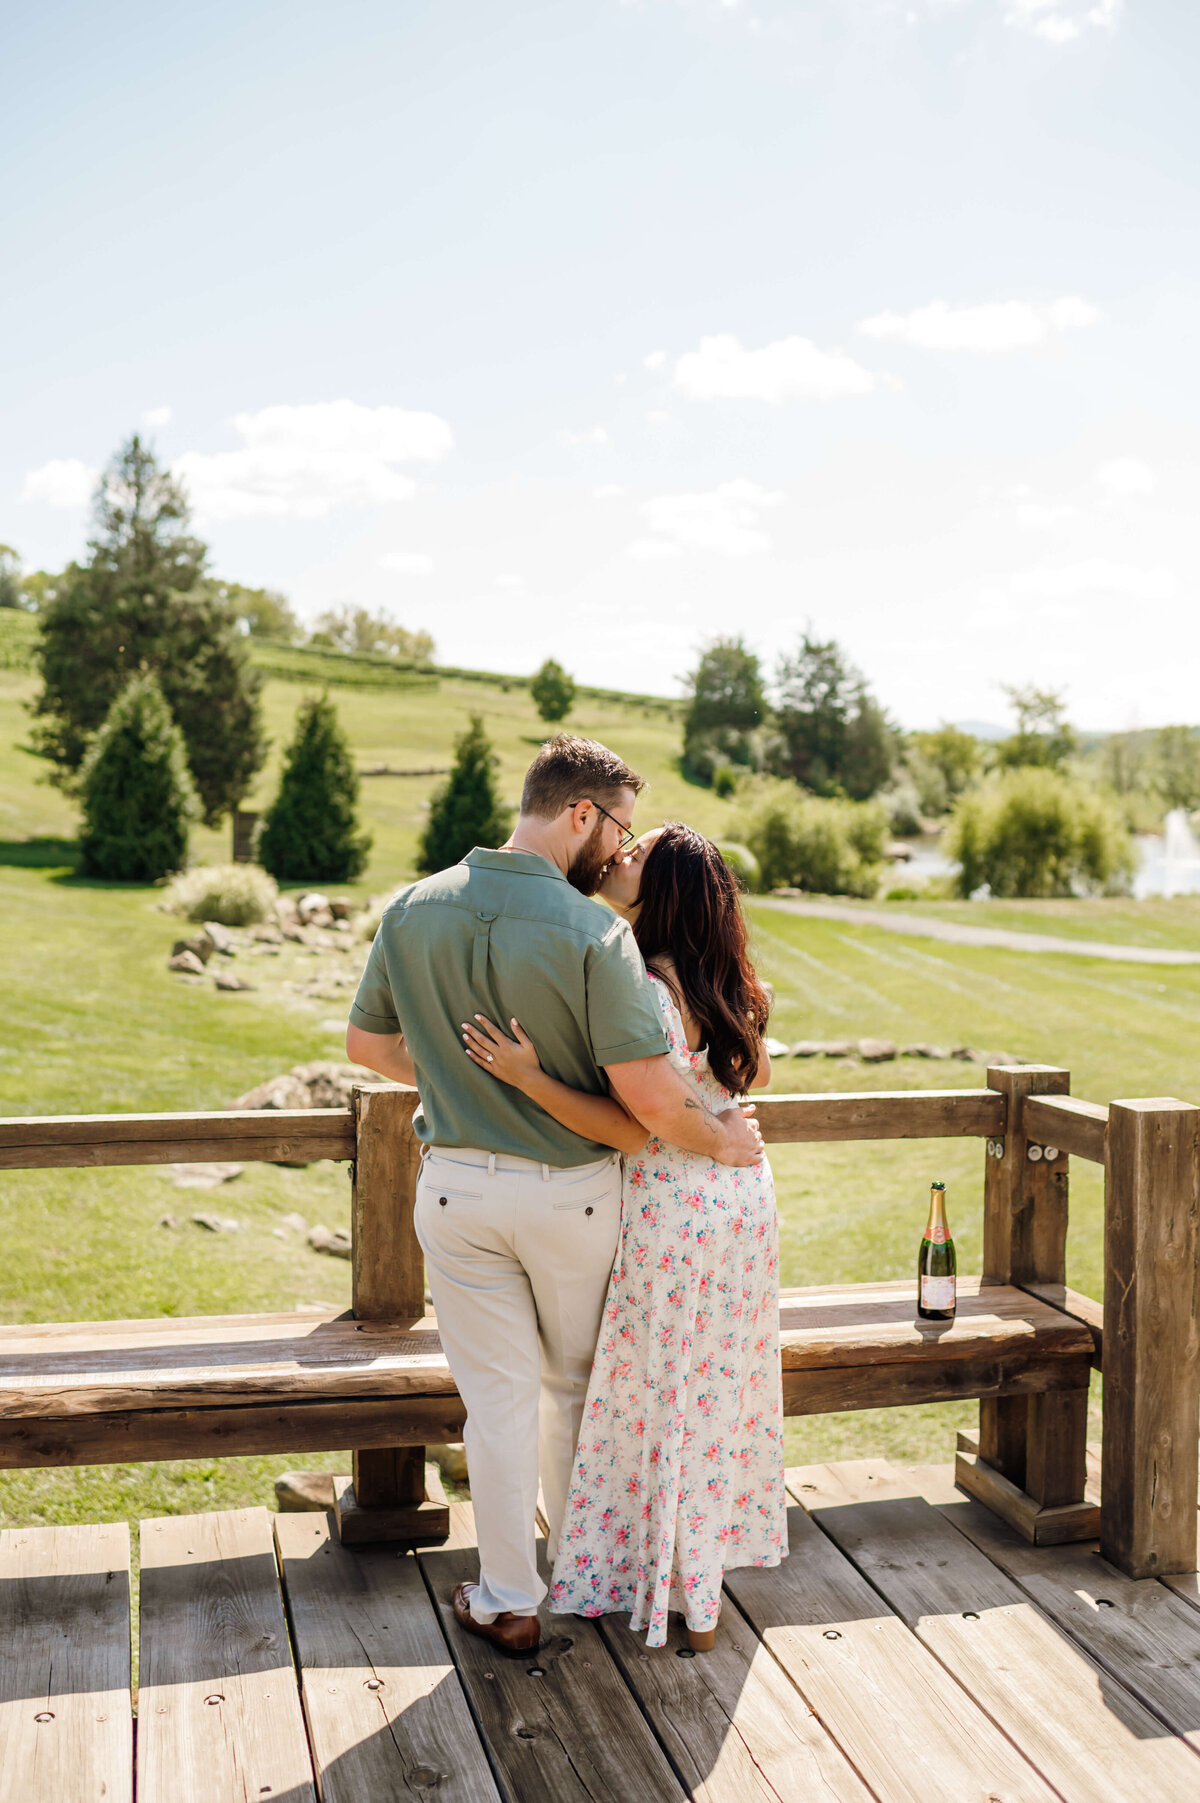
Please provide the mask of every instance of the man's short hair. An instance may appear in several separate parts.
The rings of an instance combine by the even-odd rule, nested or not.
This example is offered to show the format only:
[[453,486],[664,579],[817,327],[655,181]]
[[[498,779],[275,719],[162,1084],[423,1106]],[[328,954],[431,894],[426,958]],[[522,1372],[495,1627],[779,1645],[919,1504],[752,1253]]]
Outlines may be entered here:
[[644,780],[613,752],[598,742],[563,732],[544,744],[527,771],[522,792],[521,813],[554,820],[565,808],[588,798],[600,806],[608,806],[622,789],[631,789],[636,796],[645,786]]

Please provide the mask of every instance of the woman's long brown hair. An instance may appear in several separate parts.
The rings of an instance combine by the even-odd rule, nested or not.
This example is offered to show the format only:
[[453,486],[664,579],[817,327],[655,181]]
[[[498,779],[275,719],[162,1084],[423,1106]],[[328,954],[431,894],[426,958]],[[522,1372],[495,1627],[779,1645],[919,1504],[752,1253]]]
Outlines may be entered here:
[[[648,851],[642,869],[635,937],[647,967],[673,988],[677,986],[707,1045],[710,1068],[719,1082],[734,1094],[746,1093],[756,1075],[770,1004],[768,993],[757,977],[747,952],[747,932],[736,879],[715,845],[685,824],[667,823]],[[673,961],[674,982],[661,965],[664,958]]]

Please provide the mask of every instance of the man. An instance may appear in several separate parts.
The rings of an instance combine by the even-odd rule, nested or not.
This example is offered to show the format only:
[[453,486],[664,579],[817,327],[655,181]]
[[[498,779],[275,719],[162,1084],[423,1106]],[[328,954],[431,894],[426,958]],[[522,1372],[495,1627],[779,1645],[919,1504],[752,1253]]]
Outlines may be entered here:
[[534,1521],[540,1467],[554,1554],[620,1221],[621,1175],[617,1154],[564,1128],[515,1088],[495,1082],[465,1057],[459,1025],[481,1012],[496,1022],[520,1018],[548,1072],[573,1088],[604,1094],[606,1078],[621,1103],[655,1135],[729,1165],[750,1165],[763,1156],[760,1132],[737,1108],[714,1116],[670,1064],[658,1006],[628,925],[591,897],[608,862],[633,840],[632,813],[643,779],[597,742],[561,734],[542,748],[526,775],[517,827],[500,851],[474,849],[460,865],[403,889],[386,910],[351,1012],[346,1051],[353,1060],[421,1090],[415,1128],[426,1149],[417,1189],[416,1222],[444,1348],[468,1412],[465,1438],[480,1551],[480,1582],[456,1590],[453,1607],[461,1626],[516,1654],[538,1646],[537,1607],[546,1592],[535,1562]]

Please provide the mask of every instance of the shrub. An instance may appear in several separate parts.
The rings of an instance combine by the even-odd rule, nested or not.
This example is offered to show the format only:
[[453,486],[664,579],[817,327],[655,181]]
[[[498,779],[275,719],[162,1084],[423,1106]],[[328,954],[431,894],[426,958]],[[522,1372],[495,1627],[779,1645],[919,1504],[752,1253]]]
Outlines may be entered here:
[[332,702],[324,695],[303,700],[297,712],[295,733],[286,754],[278,795],[265,815],[259,841],[259,860],[279,881],[332,883],[354,881],[364,870],[372,838],[359,830],[357,815],[360,783],[347,738]]
[[501,803],[494,776],[498,763],[479,715],[472,715],[468,730],[456,741],[454,764],[447,780],[433,796],[428,822],[421,839],[418,868],[424,874],[431,874],[461,861],[476,846],[495,849],[508,835],[512,812]]
[[186,860],[188,823],[197,811],[197,797],[189,772],[183,738],[168,709],[155,675],[146,672],[132,679],[114,701],[83,763],[79,782],[84,818],[80,844],[84,872],[111,880],[149,883],[179,868]]
[[922,831],[921,801],[915,783],[903,766],[888,786],[879,792],[877,799],[884,808],[887,815],[890,829],[895,835],[914,836]]
[[1028,766],[1014,769],[960,798],[952,815],[945,842],[946,853],[961,866],[954,880],[957,894],[968,897],[985,884],[996,898],[1047,897],[1099,892],[1120,893],[1127,889],[1134,863],[1132,840],[1111,803],[1081,783],[1047,767]]
[[163,904],[166,911],[197,922],[212,921],[230,927],[242,927],[260,922],[269,917],[278,893],[275,882],[263,869],[249,864],[202,866],[178,874],[169,886]]
[[741,889],[745,891],[756,891],[762,887],[762,878],[758,860],[746,845],[736,842],[724,841],[718,843],[718,849],[735,876]]
[[888,829],[887,816],[878,804],[823,799],[806,794],[784,783],[764,791],[746,821],[745,842],[760,866],[763,887],[791,886],[816,893],[870,896],[877,890]]
[[573,678],[553,659],[547,659],[531,679],[529,687],[531,697],[542,721],[555,723],[563,719],[570,710],[575,700],[576,688]]

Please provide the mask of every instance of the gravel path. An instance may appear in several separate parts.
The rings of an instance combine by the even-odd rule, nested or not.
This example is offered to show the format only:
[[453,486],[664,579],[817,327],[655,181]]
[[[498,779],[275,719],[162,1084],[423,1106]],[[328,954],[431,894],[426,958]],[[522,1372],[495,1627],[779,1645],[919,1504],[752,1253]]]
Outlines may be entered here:
[[1033,953],[1049,953],[1148,965],[1200,965],[1200,951],[1133,946],[991,927],[968,925],[910,914],[849,906],[832,901],[774,897],[757,899],[756,905],[787,912],[875,928],[907,936],[923,937],[961,945],[998,948]]

